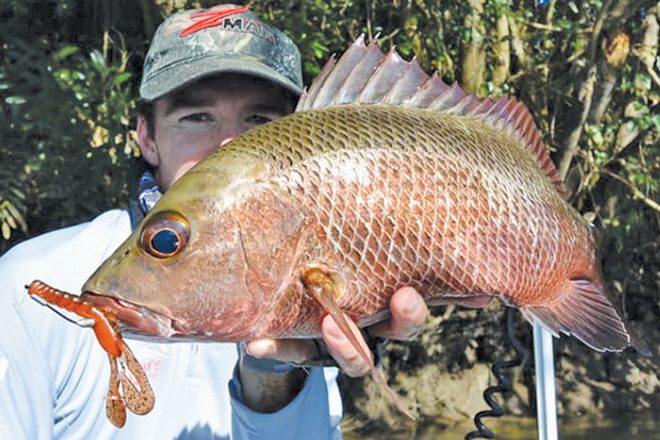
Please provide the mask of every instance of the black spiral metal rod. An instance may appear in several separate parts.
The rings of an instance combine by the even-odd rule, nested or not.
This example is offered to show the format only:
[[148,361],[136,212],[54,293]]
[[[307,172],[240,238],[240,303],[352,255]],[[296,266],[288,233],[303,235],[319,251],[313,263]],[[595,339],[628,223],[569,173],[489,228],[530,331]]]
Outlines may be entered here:
[[494,434],[484,423],[482,419],[488,417],[501,417],[504,413],[503,407],[497,403],[493,396],[496,393],[504,394],[512,390],[512,385],[510,377],[505,370],[507,370],[521,365],[527,361],[529,352],[515,335],[514,327],[513,323],[515,310],[512,308],[507,308],[506,317],[507,338],[513,347],[516,354],[515,358],[510,360],[493,362],[491,369],[497,380],[496,384],[487,388],[484,392],[484,399],[491,409],[478,412],[474,417],[474,423],[477,429],[469,433],[465,436],[465,440],[470,440],[478,438],[486,438],[490,439],[494,438]]

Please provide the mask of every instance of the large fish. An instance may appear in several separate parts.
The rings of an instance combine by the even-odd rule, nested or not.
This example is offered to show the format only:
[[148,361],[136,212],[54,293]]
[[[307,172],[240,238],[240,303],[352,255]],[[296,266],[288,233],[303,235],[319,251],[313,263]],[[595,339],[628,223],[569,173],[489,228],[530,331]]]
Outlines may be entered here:
[[631,338],[619,315],[603,291],[592,227],[563,199],[564,188],[531,116],[524,105],[512,99],[480,100],[423,72],[416,62],[405,62],[394,52],[384,55],[374,43],[366,46],[360,37],[338,62],[331,61],[301,100],[295,113],[247,132],[214,153],[174,184],[126,241],[84,285],[82,299],[119,318],[125,326],[156,337],[237,342],[261,337],[305,338],[318,336],[321,319],[330,312],[348,333],[342,312],[364,327],[385,318],[391,296],[399,287],[414,286],[430,304],[453,303],[482,308],[493,297],[521,310],[524,316],[556,334],[570,334],[598,351],[619,351],[630,345]]

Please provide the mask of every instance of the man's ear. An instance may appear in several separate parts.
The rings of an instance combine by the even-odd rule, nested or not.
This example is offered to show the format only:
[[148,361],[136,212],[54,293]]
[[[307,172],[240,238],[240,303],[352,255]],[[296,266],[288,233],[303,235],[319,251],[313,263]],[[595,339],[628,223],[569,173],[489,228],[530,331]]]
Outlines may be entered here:
[[137,125],[136,129],[139,146],[143,157],[149,165],[156,168],[159,164],[160,160],[154,137],[150,135],[145,117],[142,115],[137,115]]

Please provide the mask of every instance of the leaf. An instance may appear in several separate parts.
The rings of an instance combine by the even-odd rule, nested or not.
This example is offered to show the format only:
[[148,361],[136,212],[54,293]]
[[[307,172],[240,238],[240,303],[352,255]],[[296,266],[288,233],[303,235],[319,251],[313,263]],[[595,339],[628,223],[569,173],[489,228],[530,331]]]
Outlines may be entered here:
[[556,23],[560,28],[564,30],[568,30],[573,26],[573,22],[570,20],[564,19],[560,19],[556,21]]
[[126,72],[119,74],[114,80],[114,84],[117,86],[121,85],[123,83],[128,80],[132,76],[130,72]]
[[90,58],[93,63],[97,66],[101,67],[105,67],[105,61],[101,53],[97,50],[93,50],[90,54]]
[[304,69],[305,73],[313,77],[314,76],[318,75],[320,71],[320,67],[319,67],[313,63],[309,62],[305,62],[304,65]]
[[314,41],[310,46],[313,52],[315,58],[324,58],[327,53],[330,52],[328,48],[318,41]]
[[586,128],[587,133],[594,143],[594,144],[598,146],[602,145],[602,144],[604,140],[601,128],[599,125],[587,125]]
[[23,232],[27,232],[27,224],[22,214],[18,211],[14,205],[11,202],[6,205],[6,208],[13,218],[14,219],[19,223]]
[[55,55],[54,58],[56,60],[61,60],[78,51],[78,48],[75,46],[66,46],[58,51]]
[[93,50],[90,54],[90,58],[93,66],[103,77],[107,76],[110,70],[108,66],[106,65],[106,61],[103,56],[102,53],[97,50]]
[[19,199],[24,200],[26,199],[26,195],[21,191],[19,189],[15,188],[12,187],[11,190]]
[[66,82],[70,80],[71,75],[71,71],[68,69],[64,68],[56,71],[55,76],[62,81]]
[[5,217],[6,221],[12,229],[16,229],[17,228],[17,224],[15,219],[11,216],[8,215]]
[[5,97],[5,102],[10,105],[19,105],[23,104],[27,102],[26,99],[20,96],[10,96],[6,98]]
[[4,239],[5,240],[9,240],[11,237],[11,229],[7,223],[3,221],[2,226],[2,236]]
[[645,73],[636,73],[634,80],[634,86],[638,92],[643,93],[650,91],[652,86],[652,81],[650,76]]

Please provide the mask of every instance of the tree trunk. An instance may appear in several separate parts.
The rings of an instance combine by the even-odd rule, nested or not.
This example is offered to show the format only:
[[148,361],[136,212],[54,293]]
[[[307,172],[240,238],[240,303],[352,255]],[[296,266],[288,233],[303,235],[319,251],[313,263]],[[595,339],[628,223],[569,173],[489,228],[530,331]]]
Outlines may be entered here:
[[462,50],[463,54],[462,71],[462,84],[467,92],[478,92],[484,80],[485,64],[484,38],[485,32],[484,26],[481,22],[481,15],[483,12],[483,6],[484,0],[470,0],[470,4],[472,8],[472,13],[466,16],[464,23],[465,27],[470,30],[470,36],[469,41],[464,42]]
[[510,55],[509,26],[508,21],[507,12],[503,12],[497,17],[496,26],[496,42],[494,46],[494,52],[495,64],[492,75],[493,83],[497,86],[501,86],[506,80],[508,76],[510,67]]

